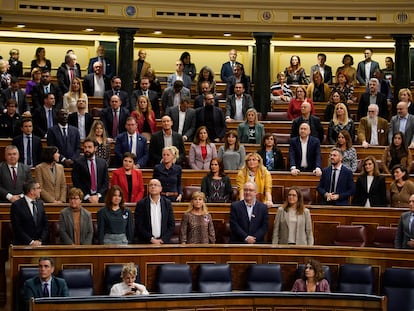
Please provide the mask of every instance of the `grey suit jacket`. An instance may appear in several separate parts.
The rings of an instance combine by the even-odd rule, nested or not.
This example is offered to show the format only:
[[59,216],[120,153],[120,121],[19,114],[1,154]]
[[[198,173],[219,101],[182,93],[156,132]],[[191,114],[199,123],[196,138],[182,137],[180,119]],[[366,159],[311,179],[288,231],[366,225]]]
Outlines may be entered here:
[[0,164],[0,202],[9,202],[6,198],[7,194],[9,193],[13,195],[19,194],[23,194],[23,184],[28,181],[32,180],[32,176],[30,170],[28,166],[22,163],[18,163],[17,172],[16,171],[17,176],[17,180],[15,185],[14,185],[10,171],[8,166],[5,161]]
[[[365,76],[365,61],[362,61],[358,63],[357,70],[357,78],[358,82],[362,85],[366,85]],[[374,73],[375,69],[380,69],[379,67],[379,63],[375,61],[371,60],[370,74],[370,78],[372,78]]]
[[[164,109],[165,112],[169,106],[170,107],[174,106],[174,94],[175,96],[174,89],[171,87],[169,87],[165,89],[163,95],[162,93],[161,101],[163,109]],[[180,91],[181,95],[181,99],[185,97],[191,98],[190,89],[183,87],[184,88]]]
[[[296,245],[313,245],[314,241],[312,229],[312,222],[310,213],[309,209],[305,208],[304,213],[305,214],[297,215],[296,233],[295,235]],[[283,208],[284,207],[279,207],[274,223],[274,226],[272,242],[274,244],[288,244],[289,232],[289,216],[288,211]]]
[[[413,142],[414,142],[414,115],[408,114],[408,117],[406,125],[405,130],[404,136],[406,144],[408,145]],[[397,115],[392,117],[389,125],[388,138],[388,142],[391,143],[392,141],[392,137],[395,133],[399,131],[400,121],[399,117]]]
[[396,235],[394,244],[395,248],[410,248],[407,244],[407,243],[410,239],[414,239],[414,233],[413,228],[411,232],[409,230],[409,223],[412,211],[408,211],[401,214],[400,218]]
[[[186,136],[188,141],[192,141],[193,139],[194,134],[196,130],[196,114],[194,109],[192,108],[188,108],[186,112],[183,128],[182,132],[182,136]],[[175,107],[171,107],[167,108],[166,114],[170,116],[173,122],[173,126],[172,127],[173,131],[178,132],[179,124],[179,108],[180,107],[176,106]]]
[[[184,73],[182,79],[184,87],[188,89],[192,89],[191,88],[192,81],[190,76]],[[167,80],[167,87],[172,87],[177,79],[177,77],[176,73],[174,73],[169,76]]]
[[[225,118],[229,117],[233,119],[235,115],[236,111],[236,96],[234,93],[233,95],[229,95],[227,98],[226,107],[226,113]],[[254,108],[253,102],[251,96],[248,94],[243,94],[242,101],[242,107],[243,119],[245,115],[247,110],[251,108]]]
[[[328,84],[332,84],[332,68],[329,66],[325,64],[324,69],[324,75],[323,77],[324,83]],[[319,71],[319,65],[315,64],[317,65],[313,65],[310,70],[310,79],[312,83],[313,81],[313,74],[315,71]]]
[[[61,244],[70,245],[74,244],[74,231],[73,212],[70,207],[66,207],[60,212],[59,223],[59,238]],[[92,218],[91,213],[87,210],[81,206],[80,215],[80,245],[88,245],[92,244],[93,236],[93,229]]]

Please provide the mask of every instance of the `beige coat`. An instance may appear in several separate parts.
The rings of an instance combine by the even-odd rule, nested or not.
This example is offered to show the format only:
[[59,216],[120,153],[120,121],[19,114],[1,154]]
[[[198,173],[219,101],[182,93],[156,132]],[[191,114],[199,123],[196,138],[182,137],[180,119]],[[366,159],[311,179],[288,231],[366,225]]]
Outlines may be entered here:
[[[312,227],[312,222],[310,213],[309,209],[305,208],[303,214],[297,216],[296,239],[296,245],[313,245],[314,241]],[[272,242],[274,244],[288,244],[289,228],[288,211],[282,207],[278,207],[278,212],[275,218]]]
[[55,164],[55,180],[53,180],[52,173],[50,169],[50,165],[44,162],[36,166],[35,171],[35,180],[39,183],[42,188],[41,193],[41,199],[46,203],[50,203],[55,201],[59,201],[66,202],[67,188],[63,165],[59,164]]

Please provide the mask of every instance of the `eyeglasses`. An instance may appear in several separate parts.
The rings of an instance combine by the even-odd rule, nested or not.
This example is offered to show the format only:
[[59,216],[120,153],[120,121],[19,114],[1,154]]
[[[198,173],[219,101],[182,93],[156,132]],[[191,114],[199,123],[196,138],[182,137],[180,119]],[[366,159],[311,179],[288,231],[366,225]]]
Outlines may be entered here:
[[248,189],[243,189],[245,193],[246,192],[253,192],[256,190],[252,189],[246,188]]
[[376,111],[371,111],[373,110],[369,111],[371,110],[367,111],[370,113],[374,113]]
[[307,269],[314,270],[314,269],[311,265],[307,265],[306,267],[305,265],[305,271]]

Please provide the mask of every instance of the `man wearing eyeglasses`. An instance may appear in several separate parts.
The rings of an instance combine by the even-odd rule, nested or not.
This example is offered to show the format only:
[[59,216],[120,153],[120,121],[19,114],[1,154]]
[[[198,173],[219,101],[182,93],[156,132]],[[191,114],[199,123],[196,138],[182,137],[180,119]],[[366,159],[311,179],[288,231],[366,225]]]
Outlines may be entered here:
[[243,187],[244,195],[244,199],[231,204],[230,219],[230,228],[231,230],[230,243],[245,243],[249,244],[264,243],[264,239],[268,229],[268,210],[267,205],[257,200],[256,199],[257,187],[255,183],[249,181],[245,183]]
[[30,181],[23,185],[24,195],[22,198],[16,201],[11,205],[10,214],[12,226],[13,238],[13,245],[21,245],[40,246],[47,241],[48,233],[48,222],[43,203],[39,198],[40,198],[41,189],[40,184],[34,181]]

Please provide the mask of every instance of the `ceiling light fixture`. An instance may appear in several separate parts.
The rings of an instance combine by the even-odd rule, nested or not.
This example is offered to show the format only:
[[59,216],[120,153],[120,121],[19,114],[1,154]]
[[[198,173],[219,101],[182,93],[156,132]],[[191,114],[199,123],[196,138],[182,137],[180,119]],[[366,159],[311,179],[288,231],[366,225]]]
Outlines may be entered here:
[[367,35],[363,38],[368,39],[372,39],[373,37],[371,35]]
[[292,36],[295,38],[299,38],[303,37],[299,34],[296,34]]
[[27,26],[24,24],[17,24],[17,26],[15,27],[20,28],[24,28]]
[[158,30],[154,30],[156,31],[152,32],[156,35],[158,35],[162,34],[162,31]]
[[93,28],[86,28],[85,31],[90,32],[92,32],[96,30]]
[[223,36],[226,37],[230,37],[233,35],[230,33],[224,33]]

